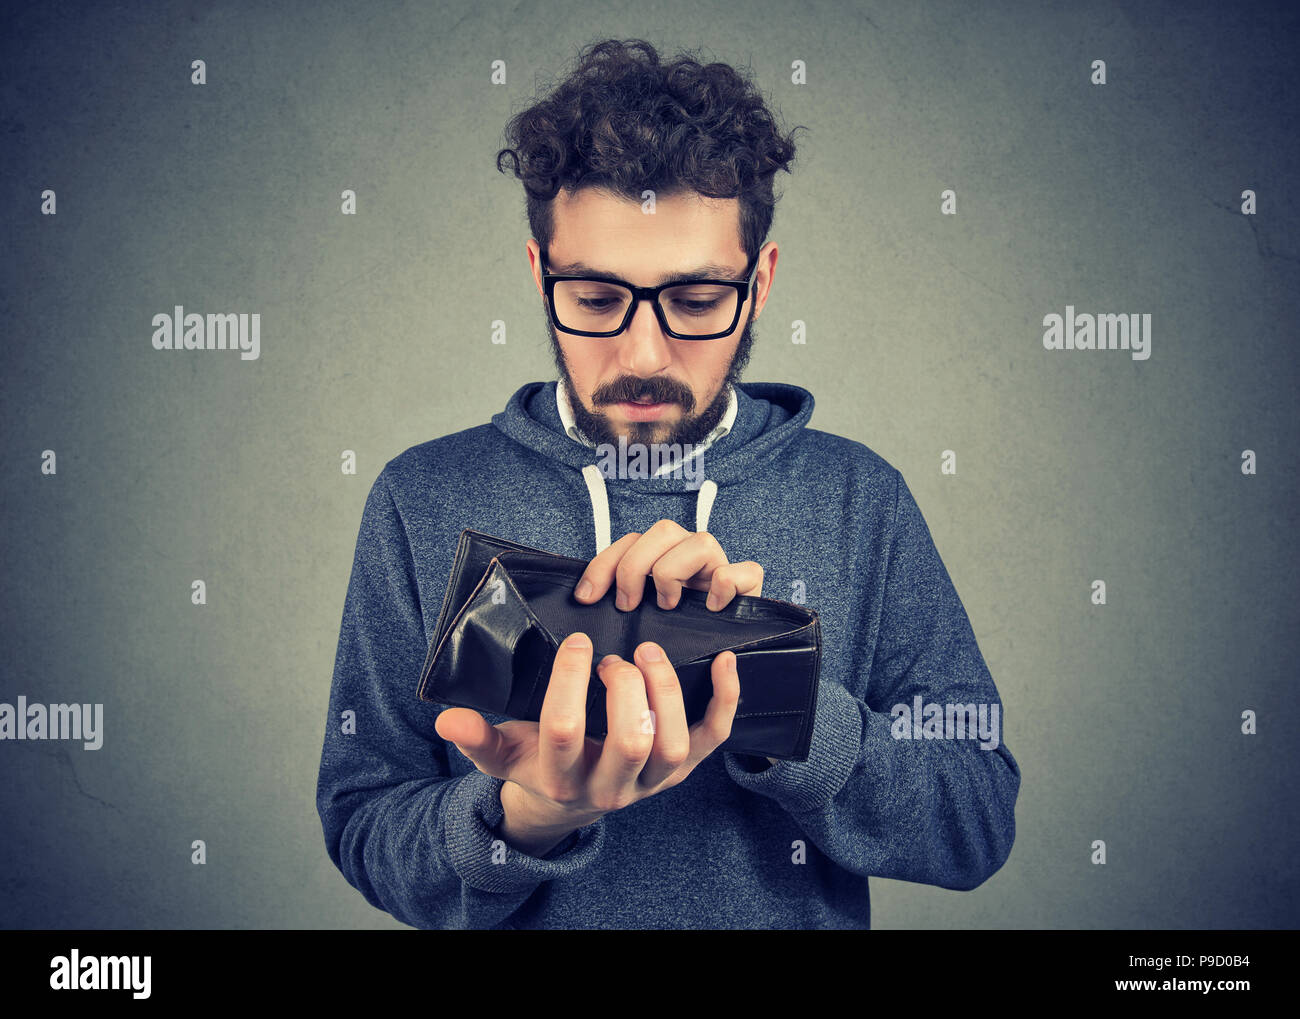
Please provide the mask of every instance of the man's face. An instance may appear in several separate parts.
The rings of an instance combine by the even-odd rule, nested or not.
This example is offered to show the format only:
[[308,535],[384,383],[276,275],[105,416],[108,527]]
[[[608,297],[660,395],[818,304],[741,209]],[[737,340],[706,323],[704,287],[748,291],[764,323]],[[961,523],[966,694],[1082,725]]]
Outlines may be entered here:
[[[713,430],[727,409],[727,386],[739,380],[753,344],[753,322],[766,300],[778,253],[775,243],[760,249],[754,296],[746,295],[737,328],[725,337],[702,341],[676,339],[664,333],[649,302],[640,302],[626,331],[613,337],[585,337],[557,331],[543,309],[558,372],[567,387],[577,427],[594,442],[616,444],[621,435],[630,443],[698,444]],[[644,213],[640,204],[588,188],[570,196],[562,190],[554,201],[554,231],[546,270],[557,273],[607,271],[635,285],[653,286],[672,273],[696,271],[709,262],[728,270],[699,273],[710,278],[742,279],[748,261],[739,239],[739,200],[709,199],[694,193],[657,198],[654,214]],[[543,294],[539,245],[530,238],[527,248],[539,294]],[[653,401],[653,406],[635,406],[637,399]]]

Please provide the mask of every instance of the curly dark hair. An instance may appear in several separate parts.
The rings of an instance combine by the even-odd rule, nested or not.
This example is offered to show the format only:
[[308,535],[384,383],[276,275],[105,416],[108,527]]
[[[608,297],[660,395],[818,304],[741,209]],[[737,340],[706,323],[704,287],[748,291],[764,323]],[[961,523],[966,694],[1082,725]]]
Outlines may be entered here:
[[570,194],[590,185],[638,202],[647,187],[663,196],[690,190],[711,198],[739,198],[741,245],[751,260],[765,241],[774,213],[773,177],[779,168],[788,171],[794,155],[793,131],[783,136],[756,88],[726,63],[701,63],[686,53],[663,65],[653,45],[641,39],[610,40],[593,43],[580,52],[574,72],[543,100],[513,116],[506,129],[508,147],[497,152],[497,170],[509,159],[525,188],[527,215],[534,238],[547,250],[553,236],[552,202],[562,187]]

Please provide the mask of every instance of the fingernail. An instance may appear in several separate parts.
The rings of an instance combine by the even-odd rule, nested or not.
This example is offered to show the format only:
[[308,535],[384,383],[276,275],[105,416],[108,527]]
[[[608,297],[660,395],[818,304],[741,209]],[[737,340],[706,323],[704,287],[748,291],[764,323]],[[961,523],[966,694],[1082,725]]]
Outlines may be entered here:
[[584,579],[577,589],[576,596],[582,600],[589,596],[594,588],[593,584],[590,580]]
[[629,600],[628,596],[623,591],[619,590],[616,596],[616,606],[618,609],[625,610],[628,608]]
[[663,657],[662,653],[656,644],[647,644],[643,649],[643,657],[648,661],[661,661]]
[[576,632],[568,637],[565,642],[566,646],[574,648],[586,648],[591,646],[589,640],[585,634],[580,632]]
[[706,602],[706,607],[711,610],[716,610],[719,608],[720,596],[715,592],[710,592]]

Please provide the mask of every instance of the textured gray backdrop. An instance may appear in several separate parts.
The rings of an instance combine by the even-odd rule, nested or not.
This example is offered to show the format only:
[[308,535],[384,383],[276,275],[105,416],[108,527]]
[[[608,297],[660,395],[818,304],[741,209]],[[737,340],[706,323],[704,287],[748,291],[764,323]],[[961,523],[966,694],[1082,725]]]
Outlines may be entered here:
[[[13,5],[1,38],[4,231],[3,531],[4,623],[0,700],[103,702],[105,745],[0,742],[0,925],[8,927],[400,927],[347,885],[326,855],[313,795],[340,616],[364,497],[383,463],[412,444],[486,421],[524,381],[554,377],[537,297],[527,270],[521,187],[493,168],[504,122],[592,40],[642,36],[670,55],[687,46],[749,70],[788,125],[805,124],[793,175],[778,174],[776,282],[746,379],[799,383],[818,400],[812,426],[861,440],[903,471],[929,523],[1006,705],[1005,737],[1023,770],[1015,850],[1001,872],[970,894],[880,879],[872,883],[876,927],[1295,927],[1300,909],[1295,768],[1297,342],[1300,266],[1295,13],[1207,4],[722,3],[625,3]],[[178,304],[191,311],[261,313],[261,355],[153,350],[151,317]],[[1069,304],[1082,311],[1151,313],[1152,353],[1044,351],[1042,317]],[[358,191],[358,216],[339,215],[342,189]],[[957,476],[939,474],[942,450],[957,451]],[[207,581],[208,605],[190,604],[193,578]],[[1240,734],[1242,710],[1258,712],[1258,735]],[[1089,84],[1092,60],[1107,61],[1108,84]],[[957,191],[957,216],[939,214],[945,188]],[[358,451],[358,474],[340,473],[343,449]],[[1089,603],[1093,580],[1107,581],[1108,605]],[[191,840],[207,841],[207,865],[190,863]],[[1092,840],[1107,841],[1107,865],[1090,864]],[[191,60],[206,61],[207,85],[190,84]],[[507,345],[490,343],[492,320],[507,321]],[[39,214],[44,189],[57,192],[57,215]],[[490,84],[491,61],[506,61],[507,85]],[[803,347],[777,324],[805,320]],[[807,61],[807,85],[790,83],[793,60]],[[1245,188],[1258,193],[1257,215],[1239,211]],[[1258,474],[1242,475],[1242,450],[1257,452]],[[40,472],[44,449],[57,452],[57,475]]]

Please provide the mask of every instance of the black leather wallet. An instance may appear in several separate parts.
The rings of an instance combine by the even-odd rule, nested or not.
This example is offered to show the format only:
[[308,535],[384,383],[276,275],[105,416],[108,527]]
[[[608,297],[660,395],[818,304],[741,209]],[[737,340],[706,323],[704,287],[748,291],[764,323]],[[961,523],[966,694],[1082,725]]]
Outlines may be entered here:
[[596,604],[579,603],[572,594],[589,561],[550,553],[466,528],[461,534],[439,619],[422,668],[417,693],[421,700],[466,707],[521,720],[538,721],[558,645],[572,632],[582,630],[593,640],[594,654],[586,707],[586,733],[599,738],[607,733],[604,687],[594,665],[612,652],[630,661],[637,645],[649,639],[662,646],[680,681],[688,725],[703,719],[712,694],[711,663],[725,649],[736,653],[741,692],[731,734],[719,749],[783,760],[807,760],[814,722],[821,652],[820,623],[815,611],[799,605],[756,596],[737,595],[718,612],[706,608],[706,592],[684,587],[676,608],[660,609],[653,579],[647,576],[645,593],[637,608],[627,612],[614,607],[614,586]]

